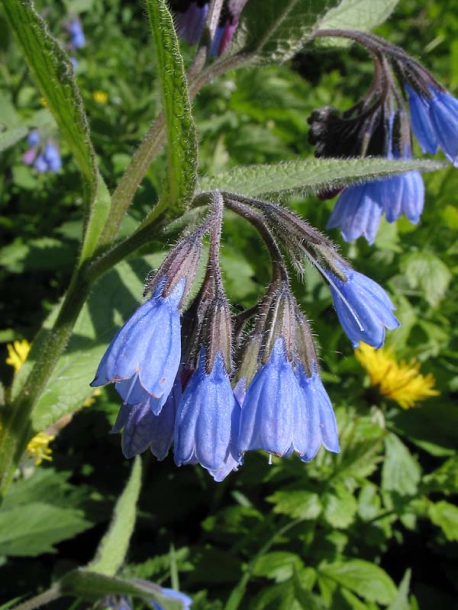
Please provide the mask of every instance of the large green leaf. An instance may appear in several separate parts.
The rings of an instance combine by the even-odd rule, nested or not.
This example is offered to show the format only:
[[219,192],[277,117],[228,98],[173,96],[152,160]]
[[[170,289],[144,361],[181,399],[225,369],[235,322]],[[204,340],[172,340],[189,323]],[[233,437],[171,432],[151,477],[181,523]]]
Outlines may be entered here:
[[96,556],[92,562],[87,566],[90,571],[95,572],[109,576],[114,576],[118,571],[125,560],[126,555],[135,524],[137,503],[141,487],[141,460],[138,456],[134,463],[129,481],[117,502],[109,529],[101,541],[97,550]]
[[[340,4],[329,11],[319,23],[318,30],[331,29],[357,30],[367,32],[385,21],[390,15],[400,0],[341,0]],[[325,40],[326,46],[330,45],[337,46],[345,46],[352,43],[346,39],[338,38],[330,38]]]
[[0,152],[10,147],[23,138],[24,138],[28,131],[26,127],[16,127],[18,128],[8,129],[4,131],[0,131]]
[[109,209],[109,193],[95,165],[95,156],[90,139],[89,128],[80,93],[74,77],[73,67],[68,56],[59,43],[51,34],[45,22],[34,8],[32,0],[26,0],[19,2],[15,0],[2,0],[5,15],[14,33],[29,67],[53,115],[62,134],[66,140],[84,177],[85,195],[90,211],[86,229],[85,242],[82,251],[83,259],[91,255],[95,249],[97,240],[104,225]]
[[258,61],[269,62],[287,61],[303,47],[320,18],[328,8],[336,5],[338,0],[267,0],[250,0],[243,11],[243,22],[247,32],[246,46],[244,50],[254,55]]
[[266,499],[275,504],[274,512],[288,515],[293,518],[310,519],[312,520],[317,518],[321,512],[322,508],[318,494],[303,490],[276,491]]
[[358,507],[357,502],[353,494],[342,484],[337,484],[333,491],[325,494],[323,498],[324,516],[325,520],[333,527],[339,529],[346,529],[354,520],[356,512]]
[[440,258],[431,252],[421,250],[410,254],[403,258],[402,263],[402,268],[404,273],[411,288],[420,288],[424,297],[431,306],[435,307],[444,297],[452,278],[452,274],[446,264],[442,262]]
[[319,572],[340,585],[352,591],[367,601],[372,601],[384,604],[388,604],[392,602],[396,595],[396,588],[393,582],[386,572],[376,565],[364,560],[356,559],[350,559],[344,562],[338,562],[331,564],[320,565]]
[[441,528],[448,540],[453,541],[458,541],[458,507],[446,501],[440,501],[432,505],[429,507],[429,516],[432,522]]
[[[92,395],[94,390],[88,385],[92,380],[103,353],[117,330],[136,309],[140,305],[144,279],[151,270],[152,266],[157,266],[162,256],[158,255],[144,259],[139,259],[120,264],[101,279],[97,284],[81,312],[75,325],[72,337],[66,350],[59,360],[45,389],[36,404],[32,413],[32,426],[35,431],[41,431],[65,415],[81,407],[82,403]],[[32,352],[14,380],[13,397],[17,395],[34,362]],[[58,311],[58,306],[45,324],[45,329],[50,329]],[[34,353],[39,357],[39,344],[42,339],[37,338],[37,348]]]
[[410,453],[407,448],[395,434],[388,434],[385,440],[385,458],[382,470],[382,490],[395,492],[400,495],[415,495],[421,475],[421,471],[417,462]]
[[185,71],[173,20],[165,0],[145,0],[156,50],[157,63],[160,80],[166,123],[168,143],[168,184],[165,196],[170,198],[169,206],[177,206],[183,208],[193,196],[197,178],[198,153],[196,128],[192,116]]
[[83,511],[71,508],[63,508],[41,502],[34,502],[28,504],[0,510],[0,555],[35,556],[48,552],[54,552],[54,544],[65,539],[71,538],[93,525],[85,519]]
[[260,165],[241,167],[213,176],[203,178],[200,183],[200,190],[225,190],[248,196],[272,196],[290,192],[316,192],[322,190],[332,190],[353,183],[377,178],[381,178],[415,169],[426,171],[431,171],[442,168],[443,164],[439,162],[425,160],[395,161],[378,158],[366,158],[349,160],[331,159],[315,159],[294,161],[273,165]]

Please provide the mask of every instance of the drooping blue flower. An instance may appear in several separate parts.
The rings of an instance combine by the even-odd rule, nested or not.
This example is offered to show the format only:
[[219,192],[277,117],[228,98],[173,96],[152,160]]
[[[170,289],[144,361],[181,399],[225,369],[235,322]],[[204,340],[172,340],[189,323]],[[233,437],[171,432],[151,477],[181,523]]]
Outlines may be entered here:
[[39,154],[35,159],[33,166],[36,170],[36,171],[40,173],[44,173],[49,170],[48,165],[48,164],[43,154]]
[[238,428],[239,406],[234,396],[221,351],[217,353],[211,373],[207,373],[205,366],[205,349],[202,347],[198,367],[192,376],[179,403],[176,418],[174,440],[175,461],[177,465],[201,463],[217,481],[225,477],[236,465],[232,455],[234,436]]
[[241,411],[240,420],[239,436],[237,446],[238,454],[243,455],[246,451],[260,449],[278,456],[288,456],[294,450],[300,453],[305,451],[304,439],[296,428],[303,423],[302,413],[305,407],[305,397],[294,372],[292,363],[288,360],[283,337],[276,340],[268,362],[259,369],[248,387]]
[[56,145],[49,141],[46,145],[43,156],[47,164],[48,169],[52,172],[56,173],[61,169],[62,163],[58,147]]
[[438,140],[435,128],[431,120],[430,113],[430,103],[428,97],[419,95],[408,85],[404,85],[408,96],[411,123],[413,132],[420,145],[423,153],[436,154],[439,146]]
[[429,96],[420,94],[406,84],[405,88],[408,94],[411,115],[412,129],[424,152],[435,154],[440,146],[451,163],[458,167],[458,100],[446,91],[433,86],[429,86]]
[[343,237],[345,241],[352,241],[363,235],[370,245],[374,242],[380,220],[383,210],[383,206],[381,200],[380,181],[373,181],[364,184],[354,185],[345,188],[338,198],[327,224],[327,228],[340,228]]
[[352,342],[354,348],[358,347],[361,340],[375,348],[379,348],[383,345],[385,337],[385,329],[393,329],[399,327],[399,322],[392,312],[395,308],[384,289],[374,281],[362,274],[355,271],[340,263],[341,270],[347,279],[347,281],[342,280],[329,271],[325,272],[330,285],[334,306],[343,329]]
[[[138,309],[117,333],[106,351],[98,367],[95,378],[91,385],[95,387],[124,380],[131,380],[136,394],[135,401],[141,402],[142,390],[153,398],[158,399],[161,404],[155,409],[158,413],[171,391],[180,363],[181,347],[179,306],[185,287],[186,278],[182,278],[171,293],[164,298],[161,294],[164,284],[163,280],[159,283],[151,298]],[[117,389],[122,395],[129,391],[127,385]],[[131,403],[135,399],[128,397]]]
[[78,18],[73,18],[70,22],[68,28],[70,35],[70,44],[75,48],[81,48],[85,46],[85,38],[81,22]]
[[[182,610],[190,610],[192,603],[192,599],[188,596],[181,592],[173,589],[162,587],[162,593],[167,596],[174,600],[180,601],[182,604]],[[152,606],[154,610],[165,610],[163,605],[156,601],[152,601]]]
[[[172,444],[177,407],[181,394],[181,388],[180,375],[178,374],[172,389],[159,414],[155,414],[151,408],[151,402],[158,399],[147,398],[142,402],[133,403],[123,402],[116,421],[111,432],[115,433],[123,430],[121,446],[124,456],[129,459],[143,452],[149,447],[154,456],[160,461],[166,457]],[[129,398],[136,398],[134,390]]]
[[329,451],[336,453],[340,452],[337,426],[332,404],[319,375],[315,368],[311,376],[307,375],[302,365],[299,363],[296,373],[301,387],[305,395],[305,407],[300,412],[300,419],[296,429],[296,435],[300,430],[301,438],[296,439],[296,445],[302,461],[307,462],[311,461],[317,453],[321,444]]
[[380,182],[379,186],[381,202],[388,222],[395,222],[403,213],[413,224],[417,224],[423,211],[425,190],[423,179],[419,171],[412,171],[402,174],[390,177]]

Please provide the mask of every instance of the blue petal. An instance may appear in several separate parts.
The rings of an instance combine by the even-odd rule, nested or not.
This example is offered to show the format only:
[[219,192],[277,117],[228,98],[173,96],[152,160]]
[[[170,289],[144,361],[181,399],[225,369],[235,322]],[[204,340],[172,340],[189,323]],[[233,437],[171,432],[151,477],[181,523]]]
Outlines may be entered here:
[[213,473],[224,469],[230,455],[233,433],[234,411],[240,408],[234,396],[221,352],[217,354],[213,368],[210,374],[206,374],[204,349],[202,350],[199,365],[188,384],[180,402],[178,408],[176,420],[174,442],[175,460],[178,466],[188,463],[198,462]]
[[434,96],[430,103],[430,115],[432,124],[435,128],[439,143],[449,160],[456,166],[458,166],[458,101],[453,96],[446,92],[436,91]]
[[378,181],[364,184],[347,187],[340,195],[337,201],[327,224],[327,228],[332,228],[337,227],[341,229],[342,235],[345,241],[351,241],[363,235],[371,245],[375,239],[382,211]]
[[201,36],[205,20],[208,10],[208,4],[200,7],[193,3],[192,3],[185,12],[177,12],[175,15],[176,30],[180,37],[187,43],[191,45],[196,45]]
[[424,153],[436,154],[438,147],[438,140],[436,130],[431,120],[430,113],[430,100],[425,96],[419,96],[410,86],[404,86],[408,94],[412,128],[416,138],[418,141],[423,152]]
[[293,449],[293,438],[294,426],[299,417],[298,410],[303,408],[304,396],[293,370],[291,362],[287,360],[283,339],[279,338],[276,342],[268,362],[257,372],[248,388],[241,413],[238,446],[238,453],[243,454],[246,450],[262,449],[276,455],[282,456],[289,455]]
[[152,432],[150,449],[154,456],[161,462],[166,457],[172,444],[173,440],[176,417],[177,407],[181,397],[181,389],[180,374],[178,374],[171,392],[168,397],[160,413],[155,416],[154,428]]

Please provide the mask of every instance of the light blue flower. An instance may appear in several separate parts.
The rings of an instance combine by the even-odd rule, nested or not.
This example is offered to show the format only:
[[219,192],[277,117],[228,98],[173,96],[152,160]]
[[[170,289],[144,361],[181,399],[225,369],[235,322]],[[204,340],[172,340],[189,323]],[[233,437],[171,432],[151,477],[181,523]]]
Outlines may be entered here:
[[430,115],[430,103],[428,97],[418,95],[409,85],[404,85],[408,96],[411,123],[413,132],[420,145],[423,153],[436,154],[439,145],[435,127],[432,122]]
[[304,450],[304,439],[297,435],[297,428],[303,421],[302,412],[305,407],[305,397],[294,372],[292,364],[288,359],[283,338],[276,341],[268,362],[259,369],[248,387],[241,411],[239,435],[237,446],[238,454],[242,455],[249,450],[261,449],[278,456],[289,456],[294,449],[300,453]]
[[419,171],[412,171],[391,177],[379,182],[379,189],[381,202],[388,222],[395,222],[403,213],[413,224],[417,224],[423,211],[425,190],[423,179]]
[[429,86],[429,96],[420,94],[406,84],[405,88],[408,94],[412,126],[413,131],[420,144],[423,152],[435,154],[439,145],[451,163],[458,167],[458,100],[449,93],[434,86]]
[[321,444],[329,451],[336,453],[340,451],[337,426],[332,404],[317,371],[314,370],[311,377],[307,375],[302,364],[298,364],[297,373],[299,383],[305,395],[305,404],[300,413],[300,419],[296,429],[296,435],[300,430],[301,438],[296,439],[296,445],[302,461],[307,462],[311,461],[317,453]]
[[212,371],[208,374],[205,368],[205,351],[202,347],[198,367],[192,376],[184,392],[178,407],[175,426],[174,443],[175,461],[177,465],[200,463],[217,480],[221,480],[236,464],[231,453],[234,436],[238,427],[238,417],[240,408],[234,396],[221,352],[217,353]]
[[83,30],[82,25],[79,19],[75,18],[70,21],[69,28],[70,40],[72,47],[77,48],[81,48],[85,46],[85,38]]
[[363,235],[370,245],[374,242],[383,210],[380,181],[372,181],[364,184],[353,185],[345,188],[337,200],[334,208],[327,224],[327,228],[340,228],[343,237],[345,241],[352,241]]
[[[165,282],[161,281],[150,299],[141,306],[117,333],[102,358],[94,380],[91,385],[95,387],[108,383],[130,380],[132,385],[126,384],[117,388],[126,401],[132,403],[145,401],[142,390],[151,397],[160,401],[154,411],[159,412],[171,391],[179,367],[181,353],[180,316],[178,308],[184,291],[186,279],[182,278],[171,293],[164,298],[161,294]],[[127,397],[128,387],[132,387],[137,395]]]
[[38,130],[33,130],[31,131],[30,131],[27,137],[27,144],[32,147],[37,146],[40,142],[41,139]]
[[47,164],[48,169],[53,173],[57,173],[62,167],[62,163],[58,147],[54,144],[52,142],[48,142],[45,147],[44,151],[43,156]]
[[368,344],[375,348],[379,348],[383,345],[385,337],[385,328],[390,329],[398,328],[399,322],[392,312],[395,308],[387,294],[378,284],[369,278],[341,264],[341,269],[348,281],[342,280],[329,271],[325,271],[329,282],[335,308],[341,325],[356,349],[361,341]]

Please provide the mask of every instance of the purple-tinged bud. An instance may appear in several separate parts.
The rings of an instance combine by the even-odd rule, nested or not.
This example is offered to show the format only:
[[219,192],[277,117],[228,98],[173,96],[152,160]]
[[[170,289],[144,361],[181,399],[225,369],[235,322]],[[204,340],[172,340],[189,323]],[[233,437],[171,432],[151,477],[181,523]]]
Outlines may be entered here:
[[224,364],[227,372],[230,373],[231,369],[231,350],[232,336],[231,319],[229,305],[226,298],[220,294],[210,304],[207,311],[207,315],[204,321],[201,336],[202,342],[205,347],[206,359],[206,371],[208,375],[213,368],[218,354],[223,358]]
[[368,344],[375,348],[381,347],[384,342],[386,328],[391,330],[399,327],[399,322],[392,312],[395,308],[387,294],[377,283],[362,274],[342,265],[341,269],[347,279],[343,281],[329,271],[324,272],[330,285],[335,309],[343,329],[352,342],[354,348],[358,347],[360,341]]
[[36,148],[31,148],[26,151],[22,157],[22,160],[24,164],[28,165],[32,165],[34,162],[37,156],[38,152]]
[[191,2],[171,2],[172,7],[176,11],[175,18],[176,29],[178,34],[187,44],[192,45],[197,44],[202,34],[203,28],[208,11],[208,4],[207,0],[198,0]]

